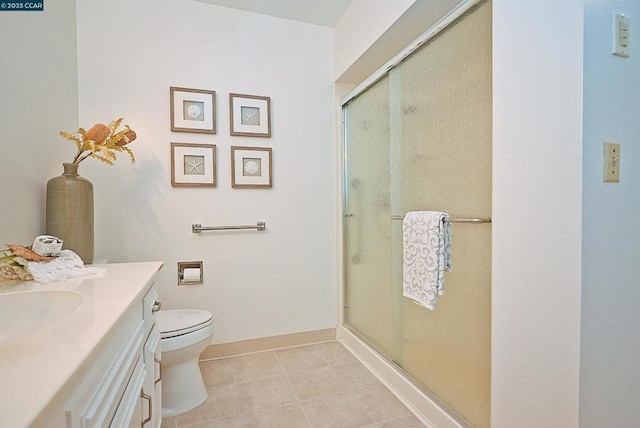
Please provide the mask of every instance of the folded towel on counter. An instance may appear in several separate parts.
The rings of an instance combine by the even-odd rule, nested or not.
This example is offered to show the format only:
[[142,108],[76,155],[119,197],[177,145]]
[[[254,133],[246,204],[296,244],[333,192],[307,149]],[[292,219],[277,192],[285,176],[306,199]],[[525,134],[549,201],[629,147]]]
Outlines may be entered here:
[[86,267],[80,257],[74,252],[70,250],[62,250],[59,256],[51,261],[35,262],[28,262],[28,268],[34,280],[41,283],[45,283],[57,281],[62,281],[71,278],[98,273],[106,272],[106,268]]
[[449,216],[445,213],[434,211],[414,211],[406,213],[403,222],[403,295],[418,304],[432,310],[435,308],[437,296],[444,294],[444,271],[451,271],[451,227],[447,220]]

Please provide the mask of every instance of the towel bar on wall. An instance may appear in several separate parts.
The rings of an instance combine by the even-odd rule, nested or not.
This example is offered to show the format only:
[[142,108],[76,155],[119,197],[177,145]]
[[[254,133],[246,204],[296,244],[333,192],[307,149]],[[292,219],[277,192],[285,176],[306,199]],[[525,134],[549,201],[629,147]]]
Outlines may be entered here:
[[[446,222],[451,223],[471,223],[478,224],[487,223],[491,223],[492,221],[491,219],[475,218],[461,218],[451,217],[445,220]],[[392,215],[391,218],[393,220],[403,220],[405,216],[401,215]]]
[[266,231],[266,222],[259,222],[255,225],[249,225],[229,226],[225,226],[205,227],[200,224],[192,224],[192,233],[199,233],[203,231],[212,231],[229,230],[233,230],[254,229],[258,231]]

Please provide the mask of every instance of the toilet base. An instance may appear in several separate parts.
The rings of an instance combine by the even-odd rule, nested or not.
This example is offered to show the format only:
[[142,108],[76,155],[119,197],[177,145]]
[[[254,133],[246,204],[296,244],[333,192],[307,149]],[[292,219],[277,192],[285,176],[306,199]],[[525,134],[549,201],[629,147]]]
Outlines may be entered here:
[[[189,310],[169,310],[167,311],[159,311],[157,317],[160,326],[161,336],[160,342],[161,350],[162,406],[162,417],[169,417],[176,416],[192,410],[207,400],[208,395],[199,366],[199,356],[209,345],[214,332],[210,313],[205,311]],[[171,325],[171,317],[177,312],[177,318],[172,321],[179,321],[180,315],[196,313],[200,315],[204,314],[208,321],[203,325],[195,325],[196,330],[191,329],[184,325]],[[183,334],[174,334],[184,330],[188,330]],[[165,326],[163,331],[163,322]]]
[[183,362],[162,367],[162,417],[173,417],[187,412],[194,409],[206,401],[208,393],[205,387],[198,363],[198,356]]

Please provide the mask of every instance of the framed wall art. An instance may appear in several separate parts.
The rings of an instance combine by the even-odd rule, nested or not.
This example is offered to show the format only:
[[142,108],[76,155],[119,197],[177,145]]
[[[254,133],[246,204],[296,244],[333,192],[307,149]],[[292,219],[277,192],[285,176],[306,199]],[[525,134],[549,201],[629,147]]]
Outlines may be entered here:
[[216,123],[215,119],[216,111],[216,91],[174,87],[170,87],[171,131],[178,132],[187,132],[216,134]]
[[201,144],[171,143],[171,181],[172,187],[216,187],[216,145]]
[[230,135],[235,136],[271,137],[271,130],[270,97],[229,93],[230,113]]
[[232,188],[272,188],[272,148],[231,146],[231,154]]

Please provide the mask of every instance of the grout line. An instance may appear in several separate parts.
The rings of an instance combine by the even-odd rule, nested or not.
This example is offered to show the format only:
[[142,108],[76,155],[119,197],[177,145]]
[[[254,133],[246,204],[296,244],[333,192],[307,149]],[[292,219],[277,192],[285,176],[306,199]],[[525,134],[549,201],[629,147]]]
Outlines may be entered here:
[[[302,413],[308,426],[308,427],[312,427],[311,422],[303,407],[296,391],[289,377],[290,373],[287,372],[281,362],[277,352],[274,353],[279,364],[284,373],[286,381],[293,394],[295,400],[295,404],[298,406]],[[306,344],[302,346],[307,346]]]
[[297,404],[301,411],[303,415],[308,426],[308,427],[312,427],[312,424],[305,410],[300,401],[298,401]]

